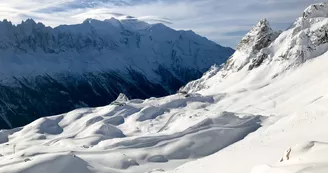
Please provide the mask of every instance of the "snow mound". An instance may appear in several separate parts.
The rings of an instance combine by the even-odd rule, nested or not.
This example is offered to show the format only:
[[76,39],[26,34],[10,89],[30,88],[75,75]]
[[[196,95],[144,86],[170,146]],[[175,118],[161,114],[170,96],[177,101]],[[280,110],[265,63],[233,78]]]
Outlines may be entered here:
[[144,108],[135,116],[139,117],[137,119],[137,121],[143,121],[147,120],[154,119],[159,116],[163,114],[167,111],[168,111],[168,110],[153,106],[148,106]]
[[122,131],[114,126],[100,122],[89,127],[79,134],[78,137],[82,137],[80,138],[95,136],[99,135],[106,138],[106,139],[119,138],[125,137],[125,136]]
[[156,156],[152,156],[148,158],[148,161],[151,162],[168,162],[168,160],[165,156],[161,155],[154,155]]
[[33,129],[34,130],[36,130],[36,133],[53,135],[57,135],[63,132],[63,130],[59,125],[58,123],[62,120],[62,116],[58,116],[60,117],[48,117],[50,118],[44,117],[46,118],[41,118],[35,121],[28,126],[23,128],[22,132],[21,132],[23,135],[28,133],[27,132]]
[[105,121],[104,121],[107,125],[107,123],[112,125],[116,125],[115,126],[123,124],[125,121],[125,119],[121,116],[114,116],[116,117],[112,117],[108,119]]
[[[242,139],[262,126],[265,117],[248,114],[225,112],[217,112],[212,106],[216,98],[209,96],[203,96],[199,94],[191,94],[187,97],[181,94],[177,94],[161,98],[151,98],[146,100],[128,101],[123,105],[117,105],[111,104],[105,107],[77,109],[66,114],[42,118],[22,128],[10,131],[0,131],[0,136],[4,137],[0,145],[2,157],[0,157],[0,169],[14,173],[19,171],[12,168],[16,167],[21,171],[35,171],[41,169],[45,170],[51,167],[58,167],[60,171],[82,172],[87,171],[103,173],[108,172],[130,172],[139,173],[154,170],[169,170],[189,161],[197,159],[214,153]],[[35,162],[51,156],[54,161]],[[62,157],[63,153],[71,152],[71,155]],[[30,166],[26,167],[19,166],[23,162]],[[63,160],[69,164],[59,165]],[[67,165],[77,165],[76,169]]]
[[89,126],[94,124],[103,120],[104,118],[100,116],[95,116],[97,117],[92,118],[87,121],[86,122],[86,126]]
[[[25,160],[25,161],[20,163],[16,163],[14,167],[11,165],[4,166],[2,169],[5,170],[8,168],[8,170],[20,173],[35,173],[39,172],[39,173],[43,172],[52,173],[70,173],[74,172],[85,173],[93,173],[90,169],[90,167],[87,162],[86,162],[82,159],[74,155],[52,155],[48,156],[45,156],[37,158],[34,159],[29,161]],[[22,171],[19,170],[24,170]]]

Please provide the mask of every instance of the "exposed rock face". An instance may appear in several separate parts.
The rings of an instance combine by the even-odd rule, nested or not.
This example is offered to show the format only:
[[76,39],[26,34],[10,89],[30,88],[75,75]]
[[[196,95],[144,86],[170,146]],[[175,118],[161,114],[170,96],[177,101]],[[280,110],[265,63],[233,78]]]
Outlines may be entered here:
[[244,67],[244,66],[250,62],[252,62],[253,66],[258,66],[261,61],[264,61],[262,60],[252,60],[255,58],[256,54],[260,52],[261,50],[262,49],[268,46],[278,37],[281,32],[280,31],[276,32],[274,32],[270,26],[269,22],[265,19],[262,19],[258,24],[251,29],[251,31],[244,36],[241,41],[237,47],[236,52],[228,61],[224,68],[228,70],[237,71],[238,71]]
[[129,99],[125,94],[121,93],[120,93],[117,99],[110,104],[121,105],[122,105],[126,104],[127,101],[128,103]]

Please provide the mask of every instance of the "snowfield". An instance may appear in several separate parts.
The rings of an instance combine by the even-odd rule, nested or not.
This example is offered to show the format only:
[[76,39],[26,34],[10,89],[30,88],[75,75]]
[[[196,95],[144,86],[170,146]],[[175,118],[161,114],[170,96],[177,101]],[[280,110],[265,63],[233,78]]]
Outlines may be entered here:
[[151,98],[144,100],[128,100],[123,94],[110,105],[103,107],[78,109],[66,114],[42,118],[24,127],[0,132],[0,172],[13,173],[34,173],[38,172],[61,173],[79,172],[84,173],[137,173],[145,172],[158,173],[162,172],[173,173],[218,173],[328,173],[328,106],[328,71],[327,67],[328,61],[328,3],[311,5],[291,28],[281,33],[272,31],[267,20],[261,20],[242,40],[236,52],[224,66],[214,67],[200,79],[189,83],[177,94],[160,98]]
[[[239,173],[243,172],[254,173],[320,173],[328,171],[328,158],[327,151],[328,131],[326,123],[328,120],[328,110],[327,106],[328,102],[328,82],[327,78],[328,72],[326,65],[328,62],[328,53],[307,62],[296,70],[270,82],[256,85],[247,89],[243,89],[242,84],[240,89],[235,91],[231,91],[231,95],[217,103],[216,107],[213,111],[225,110],[239,112],[247,112],[251,114],[258,114],[266,116],[272,115],[272,119],[261,126],[256,132],[252,133],[242,140],[210,156],[182,166],[173,172],[177,173],[192,172],[202,172],[205,168],[207,173],[215,173],[219,170],[228,173]],[[281,162],[281,158],[286,157],[286,152],[290,149],[289,159],[285,159]]]
[[145,172],[154,169],[168,170],[188,161],[212,154],[233,143],[242,139],[248,134],[258,129],[266,118],[259,116],[226,112],[214,112],[210,111],[212,103],[219,99],[210,96],[192,95],[188,97],[182,94],[178,94],[169,97],[144,100],[131,100],[124,103],[122,97],[112,105],[99,108],[90,108],[80,109],[61,115],[50,117],[42,118],[22,128],[1,132],[1,141],[2,157],[0,157],[0,168],[6,172],[18,172],[22,170],[33,173],[45,171],[57,173],[76,172]]

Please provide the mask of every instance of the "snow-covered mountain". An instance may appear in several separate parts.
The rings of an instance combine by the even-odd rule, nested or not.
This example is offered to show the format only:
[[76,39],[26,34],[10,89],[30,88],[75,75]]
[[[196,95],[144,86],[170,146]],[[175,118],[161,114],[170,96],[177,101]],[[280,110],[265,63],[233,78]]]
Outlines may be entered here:
[[[230,74],[237,72],[241,70],[246,66],[248,67],[248,70],[252,70],[254,68],[258,66],[263,62],[267,55],[263,55],[260,51],[268,46],[278,37],[281,32],[274,32],[270,26],[269,22],[265,19],[262,19],[257,25],[252,28],[250,32],[245,35],[242,39],[240,43],[237,47],[236,52],[231,56],[227,62],[220,67],[215,64],[209,71],[204,74],[202,78],[192,82],[188,83],[187,85],[180,89],[183,92],[195,92],[210,86],[205,84],[209,78],[215,77],[217,82],[219,82],[224,78]],[[219,79],[216,78],[219,77]]]
[[174,93],[183,85],[189,81],[199,78],[211,65],[224,63],[233,52],[232,48],[225,48],[190,31],[177,31],[160,24],[149,24],[135,19],[117,20],[113,18],[103,21],[88,19],[81,24],[73,25],[65,25],[54,28],[47,27],[30,19],[14,26],[11,22],[4,20],[0,24],[0,128],[17,127],[28,123],[42,116],[58,114],[72,110],[78,107],[91,107],[107,105],[117,97],[119,93],[124,93],[130,98],[148,98],[154,96],[162,96]]
[[279,31],[274,32],[270,27],[268,21],[264,19],[259,22],[241,41],[232,57],[222,66],[222,69],[215,66],[200,79],[189,83],[180,90],[187,92],[193,92],[210,87],[215,88],[216,83],[220,83],[231,75],[240,74],[247,76],[248,81],[242,80],[252,84],[257,80],[260,81],[272,79],[287,71],[298,67],[308,60],[319,56],[327,52],[328,46],[327,42],[328,36],[328,27],[327,20],[328,14],[325,13],[326,8],[325,3],[311,6],[305,10],[302,17],[298,18],[294,24],[290,28],[283,32]]
[[107,172],[120,173],[168,172],[173,173],[219,173],[326,173],[328,169],[328,139],[326,126],[328,111],[328,42],[326,42],[328,30],[328,3],[320,3],[311,6],[305,10],[303,15],[289,28],[282,32],[273,32],[267,20],[261,20],[242,40],[238,48],[225,65],[213,67],[198,80],[189,83],[176,94],[160,98],[138,99],[128,99],[123,93],[111,104],[104,107],[78,109],[64,114],[39,119],[23,127],[0,132],[0,148],[2,148],[0,160],[0,171],[15,173],[21,172],[28,173],[40,172],[61,173],[79,172],[86,173],[103,173]]

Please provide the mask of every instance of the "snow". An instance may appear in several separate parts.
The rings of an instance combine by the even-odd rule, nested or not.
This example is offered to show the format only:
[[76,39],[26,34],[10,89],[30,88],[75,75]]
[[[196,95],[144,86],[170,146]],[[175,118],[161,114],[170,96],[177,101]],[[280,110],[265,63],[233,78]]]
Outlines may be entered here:
[[124,105],[111,104],[105,107],[78,109],[66,114],[42,118],[22,128],[0,132],[2,141],[0,145],[2,157],[0,157],[0,169],[10,173],[22,170],[29,172],[51,169],[60,173],[79,172],[146,172],[154,169],[170,170],[188,161],[212,154],[233,143],[242,139],[248,134],[258,129],[266,118],[247,114],[237,114],[229,112],[216,112],[206,111],[206,107],[211,107],[215,98],[197,94],[188,96],[178,94],[162,98],[153,98],[145,100],[126,100]]
[[207,73],[200,79],[188,84],[182,91],[189,92],[197,91],[203,95],[224,95],[223,99],[215,103],[216,111],[242,112],[257,115],[269,116],[268,120],[256,131],[245,138],[207,157],[183,165],[171,172],[177,173],[188,172],[193,173],[206,171],[208,173],[217,172],[238,173],[242,172],[257,173],[320,173],[328,171],[327,143],[328,139],[326,127],[327,117],[327,91],[328,83],[327,78],[328,72],[326,66],[328,62],[327,43],[323,41],[326,37],[327,15],[327,3],[313,5],[304,11],[306,15],[298,19],[292,27],[280,34],[268,47],[262,49],[252,58],[267,54],[260,66],[253,68],[248,68],[253,62],[244,59],[246,65],[241,69],[232,71],[224,67],[219,70],[217,68]]
[[[25,169],[21,172],[28,173],[43,172],[56,173],[69,172],[74,171],[72,172],[87,173],[92,173],[92,171],[87,167],[89,167],[87,163],[80,158],[77,157],[72,155],[61,155],[53,156],[55,155],[46,157],[43,158],[41,157],[34,160],[26,160],[23,162],[19,164],[23,165],[25,161],[26,162],[31,162],[31,164],[37,162],[38,164],[34,166]],[[19,169],[15,169],[19,172],[20,172]],[[11,165],[6,165],[9,166]],[[53,169],[48,169],[51,168]]]
[[[298,19],[293,26],[268,42],[268,46],[258,49],[252,49],[251,56],[238,58],[249,48],[254,48],[254,44],[247,44],[233,55],[231,59],[239,58],[235,67],[228,63],[221,67],[213,66],[201,79],[191,82],[177,94],[159,98],[128,100],[123,94],[118,97],[120,104],[113,104],[103,107],[78,109],[65,114],[42,118],[24,127],[0,132],[0,155],[0,170],[12,173],[45,170],[67,172],[128,173],[150,172],[155,173],[163,172],[172,173],[215,173],[219,172],[230,173],[326,173],[328,169],[328,131],[327,127],[328,115],[328,77],[328,56],[325,30],[328,22],[324,13],[328,7],[324,2],[319,8],[312,6],[305,10],[305,14],[314,14],[309,18],[304,16]],[[251,38],[259,38],[255,43],[261,43],[268,35],[258,32]],[[267,28],[268,22],[263,20],[254,28]]]
[[[315,158],[320,158],[320,160],[310,158],[302,159],[298,159],[293,147],[298,144],[305,144],[311,141],[317,141],[320,143],[324,143],[328,141],[326,128],[327,116],[327,90],[328,82],[326,77],[328,73],[326,66],[328,62],[328,53],[307,62],[299,68],[280,78],[272,80],[270,84],[264,84],[260,87],[246,89],[237,91],[216,104],[217,111],[222,109],[232,111],[245,112],[264,115],[271,116],[271,120],[265,124],[258,130],[252,134],[248,135],[245,139],[230,146],[212,155],[200,160],[186,164],[174,171],[175,173],[186,172],[199,172],[206,168],[206,172],[210,173],[220,171],[232,173],[247,172],[258,173],[277,172],[281,169],[281,173],[295,173],[310,164],[314,171],[317,165],[320,166],[320,163],[327,163],[327,156],[321,157],[313,153]],[[297,169],[289,170],[279,161],[285,154],[283,153],[292,147],[291,158],[295,156],[297,161],[292,163],[286,161],[292,165]],[[316,150],[308,150],[310,153]],[[243,85],[238,86],[243,88]]]

